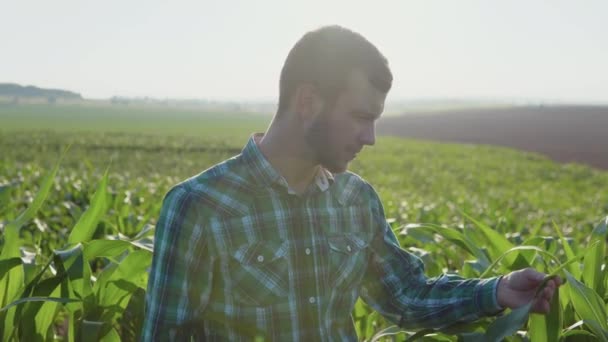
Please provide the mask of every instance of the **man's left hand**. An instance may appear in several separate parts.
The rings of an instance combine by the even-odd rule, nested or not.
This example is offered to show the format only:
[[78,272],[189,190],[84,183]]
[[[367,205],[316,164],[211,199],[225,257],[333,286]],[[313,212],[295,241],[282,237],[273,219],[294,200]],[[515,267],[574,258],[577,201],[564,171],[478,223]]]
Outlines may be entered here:
[[547,314],[550,309],[550,301],[556,290],[561,284],[561,279],[558,277],[549,280],[542,292],[535,298],[538,286],[540,286],[546,274],[538,272],[531,268],[527,268],[521,270],[512,272],[503,277],[499,283],[497,291],[497,296],[498,304],[503,307],[507,307],[513,309],[529,303],[531,300],[535,300],[532,306],[531,312]]

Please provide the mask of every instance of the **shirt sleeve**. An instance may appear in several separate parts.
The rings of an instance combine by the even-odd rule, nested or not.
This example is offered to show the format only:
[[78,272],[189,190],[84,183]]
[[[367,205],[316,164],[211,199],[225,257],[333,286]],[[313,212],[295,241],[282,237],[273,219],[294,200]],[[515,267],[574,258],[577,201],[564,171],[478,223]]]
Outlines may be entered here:
[[191,336],[196,335],[202,324],[196,324],[201,318],[210,297],[213,265],[213,259],[209,256],[206,238],[197,209],[197,197],[182,186],[177,186],[169,191],[164,200],[159,219],[155,231],[153,259],[148,281],[145,318],[141,336],[141,341],[173,341],[190,340]]
[[500,278],[476,279],[465,279],[455,275],[446,274],[433,278],[427,278],[424,273],[424,265],[419,258],[400,248],[399,243],[390,226],[386,221],[382,204],[372,187],[372,207],[375,223],[380,226],[370,246],[372,253],[361,291],[361,297],[369,305],[389,320],[403,328],[443,328],[458,322],[469,322],[484,316],[495,315],[501,311],[496,298],[496,288]]

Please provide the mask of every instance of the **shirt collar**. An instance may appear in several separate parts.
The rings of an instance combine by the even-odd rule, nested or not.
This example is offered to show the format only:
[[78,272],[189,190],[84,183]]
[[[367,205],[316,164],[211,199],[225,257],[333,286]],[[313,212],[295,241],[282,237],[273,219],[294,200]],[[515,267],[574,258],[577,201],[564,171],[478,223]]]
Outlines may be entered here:
[[[274,169],[270,163],[264,156],[258,146],[257,142],[263,135],[263,133],[255,133],[250,138],[248,142],[242,151],[242,156],[249,167],[248,168],[254,179],[267,186],[279,185],[287,189],[288,193],[295,194],[295,193],[288,185],[285,179]],[[313,191],[326,191],[334,183],[334,177],[332,173],[321,166],[315,177],[314,183],[311,186]],[[311,191],[310,187],[306,192]]]

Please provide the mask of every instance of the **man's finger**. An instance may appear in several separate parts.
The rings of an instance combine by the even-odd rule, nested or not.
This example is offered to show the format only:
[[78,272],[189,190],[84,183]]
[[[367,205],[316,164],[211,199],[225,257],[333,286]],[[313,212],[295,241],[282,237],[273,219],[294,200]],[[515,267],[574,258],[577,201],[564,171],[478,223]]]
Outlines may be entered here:
[[545,314],[549,312],[550,310],[550,303],[547,301],[541,298],[538,298],[533,307],[533,312],[538,313]]

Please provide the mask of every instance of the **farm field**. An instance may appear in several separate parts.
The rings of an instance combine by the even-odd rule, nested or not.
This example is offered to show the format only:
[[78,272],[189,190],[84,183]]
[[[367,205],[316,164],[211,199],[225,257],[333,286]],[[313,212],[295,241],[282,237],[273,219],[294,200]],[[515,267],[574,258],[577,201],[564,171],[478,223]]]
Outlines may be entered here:
[[527,107],[493,108],[425,113],[412,112],[402,116],[387,117],[378,124],[378,132],[382,134],[429,140],[505,146],[521,150],[541,153],[556,161],[580,163],[606,170],[608,169],[608,106],[528,106]]
[[[238,153],[252,132],[263,131],[271,120],[269,115],[241,113],[200,113],[194,109],[23,105],[0,107],[0,228],[3,232],[0,259],[0,310],[0,332],[3,340],[78,340],[85,335],[93,340],[137,340],[143,317],[143,300],[151,254],[153,229],[164,194],[172,185]],[[380,193],[387,217],[403,246],[423,259],[429,276],[451,271],[468,277],[491,276],[530,265],[568,279],[550,316],[525,315],[520,325],[484,319],[478,324],[445,331],[401,332],[359,301],[353,313],[360,340],[368,340],[382,332],[399,340],[419,337],[429,341],[455,341],[459,338],[478,338],[488,331],[510,331],[507,341],[600,341],[608,337],[606,247],[608,204],[608,172],[578,164],[559,164],[540,154],[484,145],[441,143],[381,136],[374,147],[366,148],[349,168],[369,181]],[[384,118],[379,123],[379,133],[394,134],[387,127],[397,127],[402,117]]]

